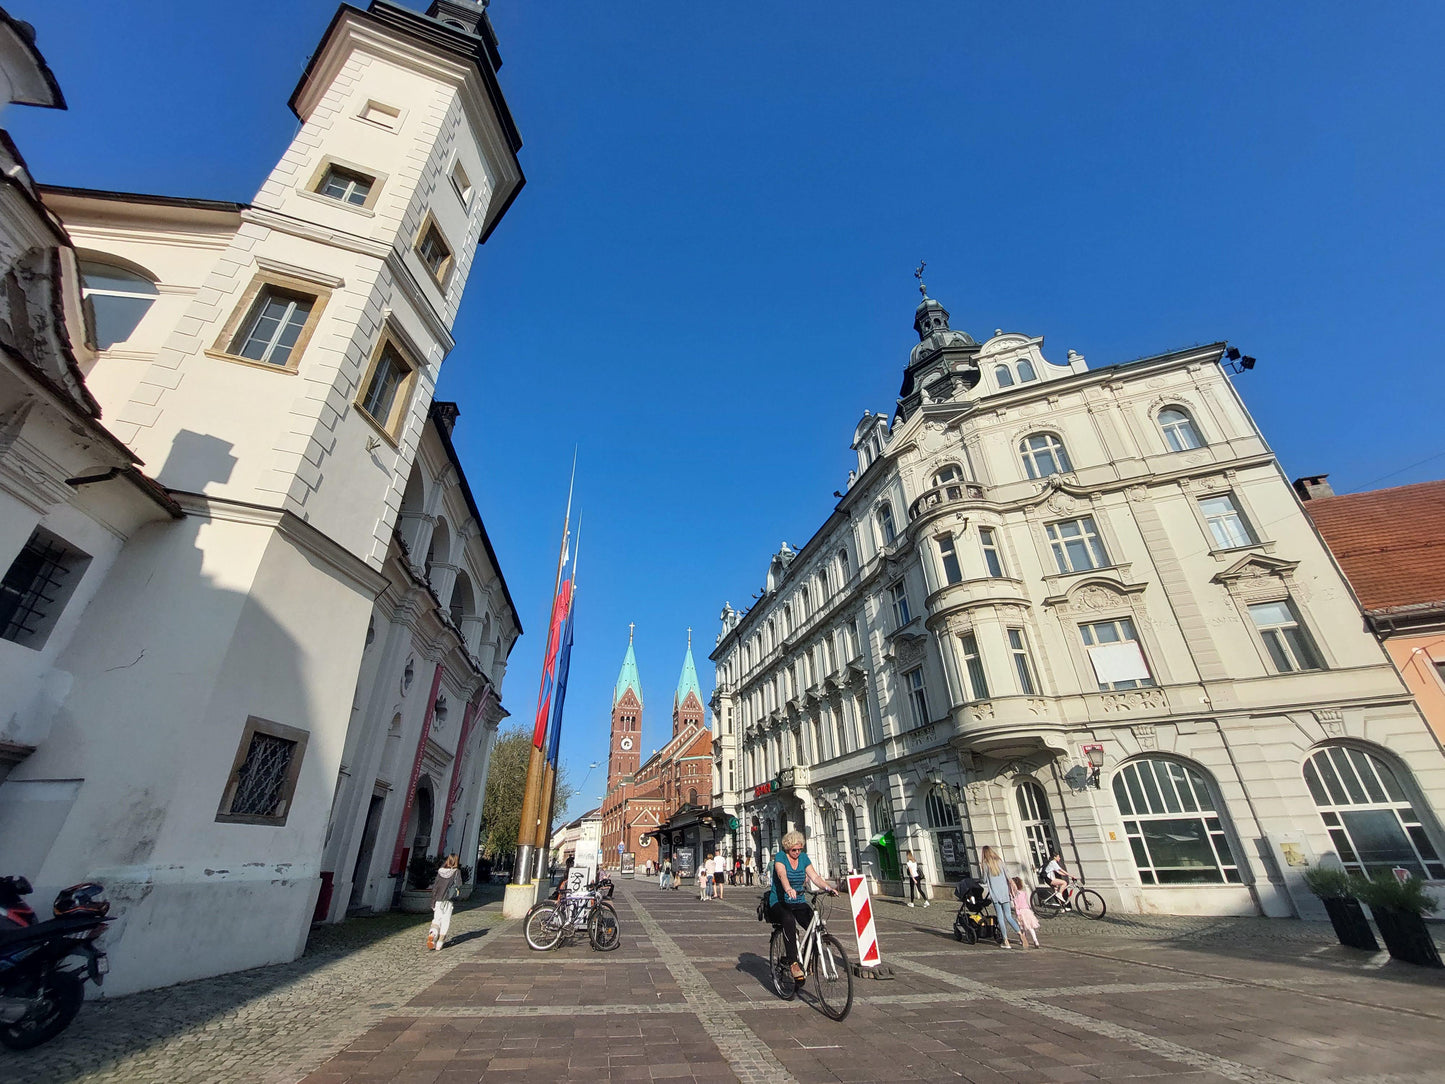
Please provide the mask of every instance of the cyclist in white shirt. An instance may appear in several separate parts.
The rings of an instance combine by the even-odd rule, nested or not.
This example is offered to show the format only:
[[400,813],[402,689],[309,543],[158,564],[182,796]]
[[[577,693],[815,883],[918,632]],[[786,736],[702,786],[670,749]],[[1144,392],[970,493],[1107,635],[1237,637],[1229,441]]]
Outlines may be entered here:
[[1043,875],[1050,885],[1057,889],[1063,890],[1062,894],[1067,898],[1067,890],[1069,886],[1076,878],[1065,869],[1062,862],[1061,853],[1056,851],[1044,868]]

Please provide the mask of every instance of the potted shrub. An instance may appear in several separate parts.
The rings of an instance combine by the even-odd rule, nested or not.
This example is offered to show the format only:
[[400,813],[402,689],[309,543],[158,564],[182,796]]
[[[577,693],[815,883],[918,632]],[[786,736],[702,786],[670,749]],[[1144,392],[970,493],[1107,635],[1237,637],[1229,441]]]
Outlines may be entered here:
[[1308,889],[1321,900],[1340,943],[1345,946],[1374,952],[1379,951],[1379,945],[1356,895],[1356,878],[1341,867],[1317,865],[1310,868],[1304,873],[1304,880]]
[[432,909],[430,894],[430,888],[442,861],[442,857],[417,854],[410,859],[407,869],[407,886],[401,894],[400,909],[407,913],[430,913]]
[[1357,895],[1368,905],[1392,958],[1424,966],[1442,967],[1442,961],[1422,914],[1437,907],[1437,900],[1425,891],[1423,880],[1413,877],[1398,879],[1391,871],[1384,871],[1358,883]]

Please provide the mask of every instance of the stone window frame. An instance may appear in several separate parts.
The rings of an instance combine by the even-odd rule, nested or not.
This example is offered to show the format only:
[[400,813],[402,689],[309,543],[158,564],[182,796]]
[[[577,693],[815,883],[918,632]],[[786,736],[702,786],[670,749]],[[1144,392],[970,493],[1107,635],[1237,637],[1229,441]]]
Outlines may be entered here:
[[[1145,600],[1148,585],[1128,583],[1098,574],[1072,586],[1068,592],[1045,600],[1057,622],[1075,669],[1080,691],[1085,696],[1115,696],[1154,689],[1161,689],[1175,682],[1167,654],[1158,637]],[[1101,690],[1079,626],[1123,618],[1130,619],[1154,685],[1132,690]]]
[[[1265,677],[1286,677],[1298,675],[1313,675],[1339,668],[1339,664],[1320,632],[1294,574],[1299,562],[1282,561],[1274,558],[1246,556],[1230,568],[1213,576],[1213,582],[1221,586],[1228,595],[1258,657]],[[1283,673],[1279,671],[1249,610],[1251,604],[1284,601],[1296,617],[1320,664],[1317,668]]]
[[[413,241],[412,250],[430,281],[445,295],[448,289],[451,276],[456,264],[457,250],[436,218],[433,211],[429,209],[424,216]],[[447,254],[439,269],[434,270],[421,254],[421,247],[429,231],[434,231],[441,244],[446,248]]]
[[[242,824],[280,827],[285,825],[292,807],[300,772],[310,735],[308,731],[256,716],[248,716],[217,809],[215,821],[219,823]],[[248,755],[253,738],[257,733],[294,743],[295,747],[282,787],[282,812],[271,816],[230,813],[229,809],[239,782],[239,772]]]
[[[323,157],[308,181],[296,190],[308,198],[323,202],[329,206],[340,206],[354,213],[373,216],[375,207],[388,178],[387,174],[381,173],[370,167],[334,156],[328,155]],[[359,205],[325,195],[319,190],[332,166],[372,179],[372,186],[365,201]]]
[[450,186],[459,199],[464,210],[470,213],[476,192],[476,182],[472,181],[470,173],[458,153],[453,159],[448,175]]
[[[1155,433],[1163,447],[1163,454],[1172,455],[1180,455],[1201,451],[1210,447],[1211,443],[1199,421],[1199,412],[1186,401],[1181,398],[1169,398],[1151,403],[1151,419]],[[1170,443],[1161,414],[1170,410],[1176,411],[1183,414],[1199,444],[1191,448],[1175,449]]]
[[[384,327],[373,348],[353,401],[359,415],[382,435],[393,448],[398,446],[402,427],[408,415],[418,377],[424,368],[404,338],[392,327]],[[376,419],[365,409],[363,403],[374,375],[388,346],[390,346],[408,368],[408,372],[399,384],[393,399],[389,419]]]
[[[0,625],[0,639],[34,651],[42,651],[85,577],[93,557],[68,539],[56,533],[43,524],[37,524],[6,567],[3,577],[4,588],[16,602]],[[16,588],[21,574],[27,577],[22,590]],[[28,554],[30,568],[25,567]],[[46,595],[47,587],[54,589]]]
[[354,119],[384,131],[395,133],[400,131],[406,120],[409,110],[404,107],[397,106],[369,97],[364,100],[354,116]]
[[[211,347],[204,352],[208,357],[273,373],[295,375],[299,372],[300,362],[329,302],[334,284],[318,278],[304,278],[299,275],[258,266]],[[269,288],[284,294],[308,296],[313,300],[311,310],[291,350],[284,366],[241,356],[233,351],[239,337],[254,315],[263,291]]]

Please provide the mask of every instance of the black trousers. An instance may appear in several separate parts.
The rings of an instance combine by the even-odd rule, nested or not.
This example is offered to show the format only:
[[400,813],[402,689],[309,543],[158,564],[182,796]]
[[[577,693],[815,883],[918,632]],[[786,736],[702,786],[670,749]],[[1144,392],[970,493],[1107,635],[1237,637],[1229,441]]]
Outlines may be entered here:
[[781,902],[770,907],[767,912],[769,921],[783,929],[786,958],[784,962],[790,964],[798,960],[797,940],[799,926],[806,927],[813,917],[813,910],[810,905],[803,903],[788,905]]
[[926,902],[928,898],[925,887],[922,872],[915,877],[909,879],[909,895],[910,901],[920,897]]

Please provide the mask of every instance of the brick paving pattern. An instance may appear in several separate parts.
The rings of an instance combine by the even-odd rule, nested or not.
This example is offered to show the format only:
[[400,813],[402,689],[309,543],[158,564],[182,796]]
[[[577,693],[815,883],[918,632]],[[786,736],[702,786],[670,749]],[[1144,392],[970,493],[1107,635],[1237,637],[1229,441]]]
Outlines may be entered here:
[[[778,1002],[766,982],[767,927],[753,918],[754,892],[739,888],[720,903],[626,879],[617,893],[624,940],[617,952],[594,953],[584,938],[550,953],[533,953],[493,900],[459,910],[445,952],[422,950],[426,916],[385,915],[316,929],[305,957],[288,964],[87,1004],[70,1031],[37,1052],[0,1053],[0,1079],[10,1084],[75,1082],[293,1084],[456,1084],[482,1080],[681,1081],[756,1084],[930,1080],[1068,1082],[1152,1077],[1158,1080],[1418,1084],[1440,1081],[1445,975],[1338,947],[1325,923],[1123,915],[1095,923],[1072,917],[1044,923],[1042,952],[961,945],[950,934],[955,907],[942,899],[926,910],[876,900],[880,941],[894,981],[856,979],[854,1011],[842,1024],[824,1018],[805,992],[793,1003]],[[845,903],[832,912],[834,932],[847,931]]]

